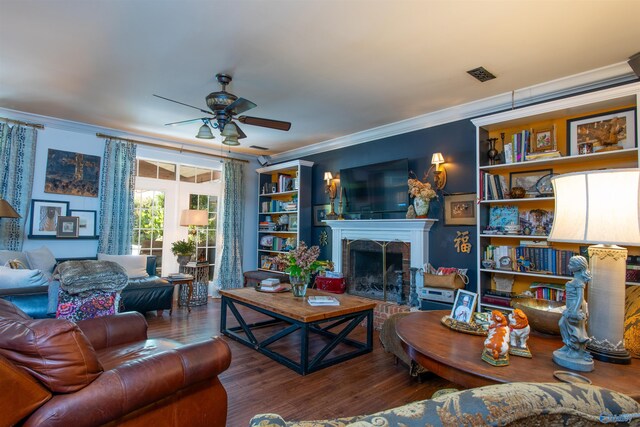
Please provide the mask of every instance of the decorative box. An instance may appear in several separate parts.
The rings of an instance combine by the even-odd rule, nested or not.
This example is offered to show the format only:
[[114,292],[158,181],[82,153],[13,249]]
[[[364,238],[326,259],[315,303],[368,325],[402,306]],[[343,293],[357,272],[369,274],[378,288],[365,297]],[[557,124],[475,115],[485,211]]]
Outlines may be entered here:
[[341,294],[345,292],[346,286],[344,278],[332,278],[317,276],[315,280],[315,284],[317,289],[333,293]]

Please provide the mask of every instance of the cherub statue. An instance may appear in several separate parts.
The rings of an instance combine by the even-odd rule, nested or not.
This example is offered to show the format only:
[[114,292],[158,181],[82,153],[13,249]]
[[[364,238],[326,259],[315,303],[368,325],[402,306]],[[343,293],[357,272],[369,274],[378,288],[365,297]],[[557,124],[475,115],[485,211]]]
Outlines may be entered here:
[[559,322],[559,326],[564,346],[553,352],[553,361],[559,365],[569,369],[587,372],[594,370],[594,365],[591,354],[585,349],[590,340],[586,331],[586,323],[588,316],[588,311],[584,295],[585,289],[592,276],[588,268],[587,260],[581,256],[572,256],[568,266],[574,278],[565,284],[566,300],[566,308]]

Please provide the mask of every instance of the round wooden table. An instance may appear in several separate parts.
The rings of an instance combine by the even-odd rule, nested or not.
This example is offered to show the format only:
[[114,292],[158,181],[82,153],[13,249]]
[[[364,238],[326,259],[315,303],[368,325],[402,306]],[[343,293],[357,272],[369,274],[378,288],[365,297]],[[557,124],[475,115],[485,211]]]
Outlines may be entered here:
[[[560,337],[540,334],[533,332],[527,342],[534,358],[530,359],[510,355],[510,365],[502,367],[495,367],[483,361],[481,357],[485,337],[472,335],[454,331],[441,324],[440,319],[450,311],[424,311],[411,314],[397,321],[396,330],[405,350],[412,359],[439,376],[467,388],[477,387],[499,383],[518,382],[558,382],[552,373],[557,370],[568,370],[552,362],[552,352],[563,345]],[[589,379],[595,385],[617,391],[628,395],[640,403],[640,360],[632,359],[631,365],[621,365],[595,361],[595,370],[589,373],[578,372]]]

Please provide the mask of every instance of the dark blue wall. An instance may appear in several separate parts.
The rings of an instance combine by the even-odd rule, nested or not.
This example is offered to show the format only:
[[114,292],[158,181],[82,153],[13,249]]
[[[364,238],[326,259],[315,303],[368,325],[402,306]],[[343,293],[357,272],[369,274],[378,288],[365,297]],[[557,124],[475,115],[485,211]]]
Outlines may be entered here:
[[[329,171],[335,174],[342,169],[404,158],[409,158],[409,167],[420,179],[429,168],[432,154],[436,152],[442,152],[446,162],[447,176],[447,184],[444,190],[447,194],[462,193],[475,193],[476,167],[475,152],[475,128],[469,119],[455,122],[327,152],[304,158],[314,162],[312,180],[312,197],[313,205],[321,205],[329,203],[328,196],[325,192],[324,172]],[[443,226],[442,195],[436,200],[432,200],[428,217],[440,220],[431,228],[430,239],[430,260],[433,266],[468,268],[471,281],[467,288],[475,290],[476,262],[477,255],[475,226]],[[454,239],[458,231],[469,231],[470,241],[473,245],[471,253],[457,253],[454,246]],[[331,259],[331,231],[329,227],[312,227],[313,245],[319,244],[320,233],[325,229],[329,236],[329,244],[322,248],[321,259]]]

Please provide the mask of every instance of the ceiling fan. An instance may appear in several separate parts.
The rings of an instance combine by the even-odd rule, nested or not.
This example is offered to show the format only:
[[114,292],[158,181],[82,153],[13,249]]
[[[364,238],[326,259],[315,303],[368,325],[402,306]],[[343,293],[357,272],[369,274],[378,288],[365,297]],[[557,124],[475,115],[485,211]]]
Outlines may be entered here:
[[164,125],[178,125],[200,121],[204,122],[195,138],[213,139],[214,137],[209,126],[220,131],[225,138],[222,143],[228,145],[239,145],[238,139],[247,138],[245,134],[234,121],[234,117],[240,123],[285,131],[290,129],[292,123],[283,121],[247,116],[236,116],[257,106],[256,104],[244,98],[239,97],[226,91],[226,86],[233,80],[229,74],[218,73],[215,78],[222,87],[220,91],[210,93],[205,99],[210,111],[178,101],[154,94],[155,97],[196,109],[208,116],[199,118],[169,123]]

